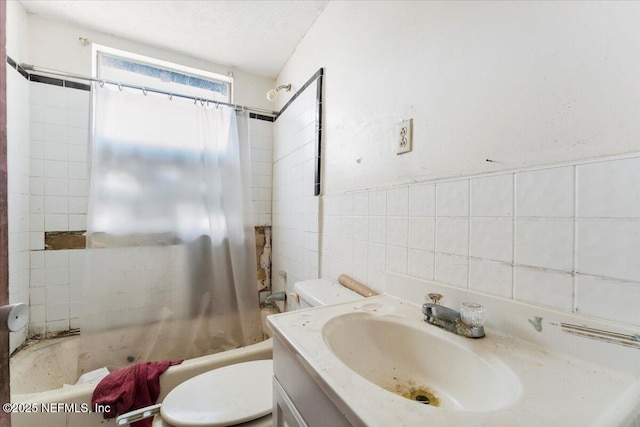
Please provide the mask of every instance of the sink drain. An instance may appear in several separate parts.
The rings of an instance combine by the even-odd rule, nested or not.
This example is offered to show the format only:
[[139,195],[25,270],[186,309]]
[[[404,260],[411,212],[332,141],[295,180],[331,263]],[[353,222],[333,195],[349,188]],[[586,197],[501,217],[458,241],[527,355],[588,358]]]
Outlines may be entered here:
[[416,401],[424,404],[429,405],[431,401],[430,400],[427,396],[420,394],[421,395],[417,395],[415,398]]
[[437,397],[430,391],[424,388],[412,388],[401,395],[406,398],[417,402],[422,404],[436,407],[440,406],[440,399]]

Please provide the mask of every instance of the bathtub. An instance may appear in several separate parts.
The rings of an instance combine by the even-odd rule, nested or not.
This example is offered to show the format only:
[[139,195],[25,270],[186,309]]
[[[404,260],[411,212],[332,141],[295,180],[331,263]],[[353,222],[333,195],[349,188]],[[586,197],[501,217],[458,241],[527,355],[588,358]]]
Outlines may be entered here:
[[[12,393],[11,399],[14,409],[11,417],[12,427],[31,427],[36,426],[59,427],[92,427],[115,426],[115,418],[105,420],[102,413],[96,412],[86,413],[90,408],[92,392],[97,384],[81,384],[39,392],[29,393]],[[213,369],[241,362],[272,358],[272,337],[264,341],[244,347],[186,360],[182,364],[170,367],[160,378],[160,389],[159,403],[177,385],[192,377]],[[71,352],[77,349],[79,337],[67,337],[43,343],[45,350],[42,357],[46,359],[46,351],[50,350],[51,355],[76,354]],[[70,373],[61,368],[56,370],[56,379],[71,377]],[[17,384],[18,378],[11,378],[17,391],[29,389]],[[263,326],[266,315],[274,312],[263,312]],[[40,362],[33,360],[33,366]],[[266,334],[270,334],[264,325]],[[57,383],[66,382],[66,378]]]

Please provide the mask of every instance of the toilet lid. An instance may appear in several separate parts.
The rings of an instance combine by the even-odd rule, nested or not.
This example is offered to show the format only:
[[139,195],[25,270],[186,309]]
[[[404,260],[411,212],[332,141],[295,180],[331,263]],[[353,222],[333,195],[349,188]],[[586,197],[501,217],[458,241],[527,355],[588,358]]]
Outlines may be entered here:
[[273,360],[258,360],[230,365],[207,372],[194,377],[182,383],[173,389],[162,402],[161,415],[166,422],[176,427],[213,426],[227,426],[246,422],[264,416],[272,412],[272,390]]

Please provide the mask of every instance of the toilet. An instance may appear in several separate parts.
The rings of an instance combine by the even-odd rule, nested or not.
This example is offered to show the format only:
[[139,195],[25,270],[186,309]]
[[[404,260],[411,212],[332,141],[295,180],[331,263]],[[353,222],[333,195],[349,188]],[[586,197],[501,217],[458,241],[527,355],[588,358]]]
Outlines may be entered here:
[[[160,414],[154,417],[152,427],[236,426],[241,427],[271,427],[272,419],[271,413],[273,404],[272,392],[273,360],[257,360],[222,367],[196,376],[180,384],[170,391],[163,401],[160,410]],[[323,279],[313,279],[295,283],[294,289],[299,299],[290,297],[289,309],[299,309],[353,301],[365,298],[335,282]]]

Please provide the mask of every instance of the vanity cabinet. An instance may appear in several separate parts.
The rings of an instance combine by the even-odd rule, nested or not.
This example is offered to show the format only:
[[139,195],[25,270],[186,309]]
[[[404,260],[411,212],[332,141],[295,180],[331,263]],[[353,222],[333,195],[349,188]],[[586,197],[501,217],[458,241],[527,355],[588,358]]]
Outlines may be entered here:
[[310,427],[319,426],[346,427],[359,424],[353,424],[348,421],[344,413],[340,411],[318,383],[318,379],[314,372],[294,350],[293,348],[274,332],[273,350],[274,374],[273,386],[274,390],[273,427]]

